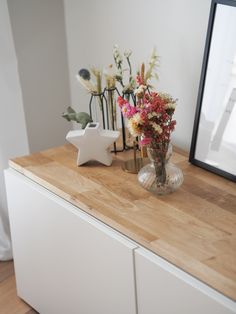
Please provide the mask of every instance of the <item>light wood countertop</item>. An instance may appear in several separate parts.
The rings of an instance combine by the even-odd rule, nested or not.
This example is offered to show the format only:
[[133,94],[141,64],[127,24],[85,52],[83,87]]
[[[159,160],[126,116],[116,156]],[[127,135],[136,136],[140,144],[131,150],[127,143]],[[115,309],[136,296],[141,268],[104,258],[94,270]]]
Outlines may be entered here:
[[10,166],[56,194],[112,227],[180,268],[206,283],[231,299],[236,300],[236,184],[225,179],[189,164],[187,156],[179,152],[174,153],[172,159],[184,172],[184,182],[180,189],[170,195],[157,197],[143,189],[138,183],[136,175],[126,173],[121,169],[122,159],[127,159],[130,153],[119,153],[113,157],[113,163],[111,167],[107,167],[95,162],[90,162],[84,166],[76,167],[77,150],[70,144],[55,148],[28,156],[20,157],[10,161]]

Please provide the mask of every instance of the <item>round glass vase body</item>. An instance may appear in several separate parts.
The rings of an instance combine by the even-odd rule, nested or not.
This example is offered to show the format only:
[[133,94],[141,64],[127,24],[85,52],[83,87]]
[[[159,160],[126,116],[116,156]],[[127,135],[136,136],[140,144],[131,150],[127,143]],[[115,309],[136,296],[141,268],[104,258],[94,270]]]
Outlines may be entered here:
[[141,169],[138,174],[138,180],[142,187],[151,192],[158,195],[163,195],[168,194],[173,192],[180,187],[183,182],[183,174],[180,168],[170,162],[170,158],[172,154],[172,146],[170,143],[167,151],[160,148],[152,148],[148,147],[147,152],[150,162]]

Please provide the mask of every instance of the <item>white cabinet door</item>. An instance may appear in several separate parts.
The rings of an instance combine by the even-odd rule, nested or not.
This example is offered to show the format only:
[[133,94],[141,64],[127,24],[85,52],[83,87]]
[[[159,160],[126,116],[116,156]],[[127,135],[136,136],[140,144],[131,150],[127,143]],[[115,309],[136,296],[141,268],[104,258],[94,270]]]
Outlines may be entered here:
[[135,259],[136,279],[137,289],[138,311],[139,314],[229,314],[236,313],[236,304],[232,301],[176,267],[154,254],[144,249],[140,248],[135,251]]
[[9,168],[6,172],[6,182],[15,265],[18,295],[42,314],[136,314],[134,268],[134,256],[133,251],[136,247],[133,243],[72,205],[51,193],[42,187]]

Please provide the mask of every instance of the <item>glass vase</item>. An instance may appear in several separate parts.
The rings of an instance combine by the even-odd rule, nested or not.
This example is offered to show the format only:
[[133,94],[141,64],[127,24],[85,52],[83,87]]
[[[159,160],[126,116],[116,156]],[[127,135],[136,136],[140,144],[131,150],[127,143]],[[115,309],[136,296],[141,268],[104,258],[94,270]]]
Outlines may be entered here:
[[180,187],[183,182],[183,174],[180,168],[170,162],[170,158],[172,154],[172,146],[173,145],[169,144],[168,149],[162,149],[162,147],[158,148],[152,148],[148,147],[147,152],[150,162],[139,171],[138,176],[138,180],[142,187],[151,192],[155,194],[160,195],[168,194],[173,192]]
[[[128,119],[126,118],[121,114],[122,124],[122,132],[124,135],[124,146],[125,150],[133,149],[134,148],[133,143],[133,138],[130,133],[128,129]],[[123,98],[127,101],[134,106],[136,106],[136,98],[133,91],[130,90],[122,93],[122,98]],[[137,137],[136,140],[138,141]]]
[[104,106],[104,94],[103,92],[101,93],[92,93],[90,99],[89,105],[89,109],[90,117],[92,118],[93,122],[98,122],[103,129],[106,129],[105,117]]

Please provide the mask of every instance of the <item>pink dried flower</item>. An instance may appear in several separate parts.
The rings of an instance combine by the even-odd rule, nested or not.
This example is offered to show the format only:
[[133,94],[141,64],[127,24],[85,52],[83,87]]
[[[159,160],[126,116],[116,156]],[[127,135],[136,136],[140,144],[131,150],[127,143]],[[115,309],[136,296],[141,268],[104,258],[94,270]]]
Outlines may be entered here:
[[120,108],[122,108],[122,106],[126,103],[128,102],[123,98],[120,96],[118,96],[117,101]]
[[152,139],[152,138],[145,137],[140,141],[140,145],[145,146],[145,145],[149,145],[151,143]]
[[175,127],[176,121],[172,119],[175,107],[176,100],[174,100],[167,94],[162,94],[155,92],[144,91],[142,98],[138,98],[136,107],[129,104],[126,100],[121,97],[118,98],[118,102],[123,114],[129,121],[128,126],[130,131],[133,136],[142,136],[143,138],[140,143],[142,145],[148,145],[152,147],[156,147],[160,145],[167,147],[170,140],[170,136]]
[[129,119],[129,118],[133,117],[136,112],[137,114],[137,111],[135,107],[130,105],[127,101],[126,103],[124,103],[121,109],[122,111],[122,113],[124,116],[125,117]]

